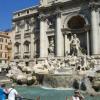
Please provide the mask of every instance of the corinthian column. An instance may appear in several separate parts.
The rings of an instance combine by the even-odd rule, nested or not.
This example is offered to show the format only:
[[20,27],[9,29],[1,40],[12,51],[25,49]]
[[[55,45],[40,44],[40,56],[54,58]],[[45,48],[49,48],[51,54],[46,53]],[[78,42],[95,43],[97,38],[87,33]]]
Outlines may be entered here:
[[55,34],[56,42],[56,56],[64,56],[64,39],[61,29],[61,15],[58,11],[57,15],[56,24],[56,36]]
[[98,29],[98,22],[96,9],[96,5],[93,3],[95,2],[91,3],[90,7],[91,5],[91,42],[92,52],[93,56],[95,54],[99,54],[99,41],[98,34],[99,36]]
[[40,57],[47,57],[47,41],[46,28],[46,21],[44,16],[41,16],[40,21]]

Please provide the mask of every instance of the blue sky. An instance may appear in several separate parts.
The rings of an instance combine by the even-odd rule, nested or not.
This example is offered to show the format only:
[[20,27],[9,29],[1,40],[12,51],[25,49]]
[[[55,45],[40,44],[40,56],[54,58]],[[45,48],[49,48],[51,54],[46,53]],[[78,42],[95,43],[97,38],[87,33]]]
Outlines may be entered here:
[[39,0],[0,0],[0,30],[5,30],[11,28],[11,26],[12,20],[11,22],[12,18],[12,13],[18,10],[19,10],[29,7],[36,5],[39,3]]

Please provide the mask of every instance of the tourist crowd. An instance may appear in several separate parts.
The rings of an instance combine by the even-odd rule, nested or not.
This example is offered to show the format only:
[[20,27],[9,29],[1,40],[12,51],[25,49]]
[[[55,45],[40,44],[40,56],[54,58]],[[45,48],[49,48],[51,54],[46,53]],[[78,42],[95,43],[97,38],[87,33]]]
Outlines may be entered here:
[[[17,97],[21,98],[18,100],[22,100],[22,96],[19,95],[15,88],[15,86],[16,85],[12,84],[11,88],[6,88],[6,85],[4,84],[0,84],[0,100],[16,100],[16,96]],[[76,91],[75,89],[74,94],[70,99],[71,100],[84,100],[84,95],[83,97],[77,89]],[[40,96],[39,98],[36,99],[39,100],[40,100]],[[66,100],[69,100],[67,97]]]

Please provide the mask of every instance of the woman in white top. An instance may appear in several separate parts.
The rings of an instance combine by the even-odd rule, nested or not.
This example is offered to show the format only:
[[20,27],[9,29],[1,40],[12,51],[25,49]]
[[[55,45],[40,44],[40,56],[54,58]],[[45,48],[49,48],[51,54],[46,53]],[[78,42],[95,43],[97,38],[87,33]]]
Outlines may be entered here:
[[8,89],[8,100],[15,100],[15,98],[18,94],[18,92],[14,89],[15,85],[13,84],[12,83],[12,87]]

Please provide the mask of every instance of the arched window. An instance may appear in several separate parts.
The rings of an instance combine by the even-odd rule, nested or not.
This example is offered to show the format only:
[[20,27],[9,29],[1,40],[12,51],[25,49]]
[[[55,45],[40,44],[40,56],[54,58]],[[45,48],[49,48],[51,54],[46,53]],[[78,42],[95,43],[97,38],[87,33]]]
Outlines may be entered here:
[[20,43],[16,42],[15,45],[15,53],[19,53],[20,51]]
[[30,50],[30,42],[29,41],[25,41],[24,44],[24,52],[29,52]]

